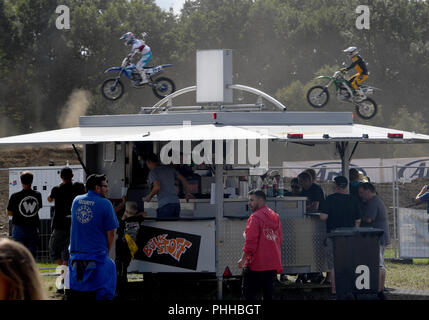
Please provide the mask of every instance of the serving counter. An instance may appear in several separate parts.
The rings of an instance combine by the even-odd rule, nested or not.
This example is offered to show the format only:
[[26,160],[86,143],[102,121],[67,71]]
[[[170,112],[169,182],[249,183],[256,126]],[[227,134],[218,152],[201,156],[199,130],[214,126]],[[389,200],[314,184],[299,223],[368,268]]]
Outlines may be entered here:
[[[216,270],[215,263],[215,232],[216,227],[215,212],[215,205],[210,203],[210,199],[180,199],[181,211],[180,219],[172,221],[158,220],[156,216],[157,202],[153,200],[144,204],[148,219],[144,222],[145,232],[151,234],[138,239],[139,247],[148,248],[159,235],[168,234],[166,246],[171,239],[179,237],[191,240],[194,250],[184,268],[181,260],[173,259],[166,263],[167,259],[152,261],[153,257],[147,254],[150,250],[142,251],[131,264],[128,270],[130,272],[212,272]],[[305,214],[306,197],[283,197],[281,198],[267,198],[267,205],[279,214],[282,224],[283,237],[282,250],[283,273],[288,274],[298,273],[321,272],[327,271],[326,248],[323,243],[326,238],[326,223],[320,220],[318,214]],[[241,255],[244,242],[243,234],[247,220],[251,213],[248,207],[248,202],[246,198],[237,198],[233,199],[224,199],[223,215],[219,230],[219,266],[222,273],[227,267],[233,275],[240,275],[241,271],[237,266],[237,262]]]
[[[267,198],[266,204],[282,217],[295,218],[304,218],[306,197],[278,197],[276,198]],[[209,217],[215,218],[216,214],[215,209],[215,204],[211,204],[209,199],[189,199],[188,201],[184,199],[180,199],[181,212],[180,217],[211,218]],[[224,199],[223,214],[224,217],[237,218],[248,218],[251,213],[248,206],[248,198],[240,198],[228,199]],[[158,208],[158,204],[156,200],[153,199],[149,202],[144,202],[144,209],[148,217],[156,218],[156,209]]]

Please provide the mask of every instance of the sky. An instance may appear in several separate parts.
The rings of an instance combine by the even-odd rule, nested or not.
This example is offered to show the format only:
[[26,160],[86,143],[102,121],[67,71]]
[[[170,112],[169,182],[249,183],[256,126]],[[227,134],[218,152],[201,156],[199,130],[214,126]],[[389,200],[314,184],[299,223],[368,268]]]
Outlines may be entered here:
[[174,12],[178,14],[180,11],[182,7],[185,0],[156,0],[157,5],[161,7],[162,9],[169,10],[170,7],[172,7]]

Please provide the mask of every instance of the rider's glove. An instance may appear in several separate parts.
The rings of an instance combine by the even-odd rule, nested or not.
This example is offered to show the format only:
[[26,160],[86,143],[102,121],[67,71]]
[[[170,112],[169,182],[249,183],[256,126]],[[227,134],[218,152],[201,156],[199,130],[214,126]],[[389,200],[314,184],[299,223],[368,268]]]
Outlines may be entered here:
[[347,68],[341,68],[340,71],[345,72],[347,71]]

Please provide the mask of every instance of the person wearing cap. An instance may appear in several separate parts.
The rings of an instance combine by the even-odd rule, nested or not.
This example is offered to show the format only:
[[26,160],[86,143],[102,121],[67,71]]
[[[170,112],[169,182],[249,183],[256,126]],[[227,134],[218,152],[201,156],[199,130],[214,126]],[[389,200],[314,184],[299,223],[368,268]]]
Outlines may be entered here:
[[[337,228],[344,227],[359,227],[361,220],[360,212],[356,198],[347,193],[348,179],[343,176],[339,176],[334,178],[335,188],[335,192],[327,197],[320,207],[320,219],[326,222],[327,234]],[[332,241],[328,236],[327,241],[327,255],[330,283],[331,281],[331,290],[332,294],[336,294],[333,259],[333,245]]]
[[373,184],[368,182],[366,182],[359,185],[358,189],[360,198],[365,202],[365,208],[362,215],[362,226],[382,229],[384,231],[382,236],[380,238],[380,247],[379,251],[380,255],[379,262],[380,269],[379,270],[379,285],[378,298],[382,300],[386,299],[384,292],[384,288],[386,275],[386,271],[384,261],[384,255],[386,246],[390,244],[389,222],[388,221],[387,209],[383,200],[379,197]]

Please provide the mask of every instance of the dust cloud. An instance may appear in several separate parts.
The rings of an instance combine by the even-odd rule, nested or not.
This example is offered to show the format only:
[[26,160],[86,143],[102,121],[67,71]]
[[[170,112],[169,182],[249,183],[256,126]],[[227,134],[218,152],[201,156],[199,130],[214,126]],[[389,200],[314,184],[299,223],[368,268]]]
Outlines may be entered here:
[[59,118],[58,123],[61,128],[68,128],[78,126],[79,122],[79,117],[85,115],[90,104],[92,100],[92,95],[88,90],[75,89],[71,94],[66,103],[65,107],[61,113]]

